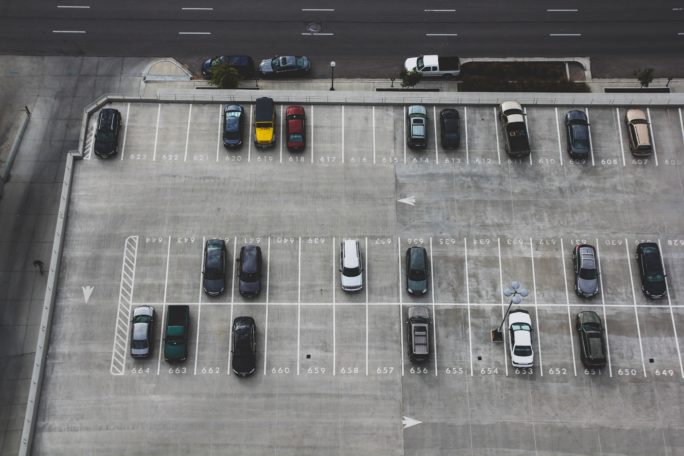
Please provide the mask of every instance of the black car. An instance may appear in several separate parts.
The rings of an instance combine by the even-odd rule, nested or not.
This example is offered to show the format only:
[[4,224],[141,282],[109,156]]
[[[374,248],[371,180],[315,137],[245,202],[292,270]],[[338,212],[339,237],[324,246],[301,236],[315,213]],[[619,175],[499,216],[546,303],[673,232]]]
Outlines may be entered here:
[[241,78],[246,79],[254,76],[255,68],[253,59],[249,56],[243,55],[227,55],[223,56],[216,56],[206,60],[202,66],[202,75],[206,78],[211,78],[212,74],[212,67],[226,63],[235,68],[238,72]]
[[244,121],[245,117],[244,108],[240,105],[224,105],[223,126],[223,143],[225,147],[232,148],[241,146],[243,142]]
[[428,289],[428,280],[427,276],[428,272],[428,256],[425,248],[418,246],[413,246],[406,250],[406,279],[407,293],[414,295],[423,295],[427,293]]
[[232,329],[232,368],[235,374],[244,377],[251,375],[255,371],[256,363],[256,326],[253,318],[244,316],[234,318]]
[[248,297],[255,297],[261,292],[262,251],[260,247],[256,245],[246,245],[241,248],[239,257],[236,261],[238,262],[239,293],[243,296]]
[[407,333],[409,352],[409,359],[415,363],[420,363],[428,361],[430,356],[430,347],[431,331],[430,327],[431,323],[430,313],[428,307],[418,306],[408,308]]
[[111,108],[105,108],[99,112],[95,135],[94,150],[95,154],[102,158],[107,158],[116,154],[118,147],[118,140],[121,124],[121,115],[118,110]]
[[441,111],[439,115],[441,144],[444,149],[454,149],[460,146],[460,117],[458,111],[454,109],[448,108]]
[[261,60],[258,71],[260,75],[264,77],[281,76],[298,76],[310,74],[311,64],[308,58],[304,56],[276,56],[275,58]]
[[601,320],[598,314],[593,311],[582,311],[577,314],[576,319],[576,329],[578,332],[580,340],[580,345],[581,359],[586,368],[603,368],[606,364],[606,347],[604,333]]
[[578,110],[572,110],[565,114],[565,121],[567,137],[567,149],[570,156],[576,159],[585,159],[589,157],[591,148],[590,141],[588,122],[585,112]]
[[599,275],[597,261],[596,250],[592,245],[586,244],[577,244],[573,251],[573,261],[575,277],[575,291],[578,296],[588,298],[595,296],[599,290]]
[[636,257],[639,269],[642,285],[642,291],[648,298],[657,299],[664,297],[667,291],[666,282],[660,251],[657,243],[647,242],[638,244],[636,250]]
[[225,289],[226,263],[227,251],[225,241],[221,239],[211,239],[206,241],[204,252],[203,289],[206,294],[210,296],[216,296],[221,294]]

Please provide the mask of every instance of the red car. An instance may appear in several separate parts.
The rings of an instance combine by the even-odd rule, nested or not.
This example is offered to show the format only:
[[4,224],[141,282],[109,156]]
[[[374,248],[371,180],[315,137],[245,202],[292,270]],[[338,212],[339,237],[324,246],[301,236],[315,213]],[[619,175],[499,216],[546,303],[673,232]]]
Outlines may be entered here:
[[301,152],[304,150],[306,143],[305,116],[305,112],[303,106],[288,106],[286,112],[286,139],[287,149],[291,152]]

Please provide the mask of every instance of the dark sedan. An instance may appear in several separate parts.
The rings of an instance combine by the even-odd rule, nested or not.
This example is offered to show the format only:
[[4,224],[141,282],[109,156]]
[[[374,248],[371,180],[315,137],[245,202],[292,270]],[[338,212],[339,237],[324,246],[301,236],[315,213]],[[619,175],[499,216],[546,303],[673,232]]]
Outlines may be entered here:
[[203,62],[202,69],[202,75],[206,78],[211,78],[212,74],[212,68],[218,65],[224,64],[228,64],[237,70],[241,78],[246,79],[254,76],[254,61],[250,56],[242,55],[226,55],[224,56],[215,56]]
[[576,319],[576,329],[578,332],[580,340],[580,347],[581,359],[586,368],[601,368],[606,366],[606,347],[601,319],[595,311],[582,311],[577,314]]
[[406,255],[407,293],[414,295],[423,295],[427,293],[428,289],[428,280],[427,276],[428,272],[428,259],[426,249],[418,246],[412,246],[407,250]]
[[256,297],[261,292],[262,251],[260,247],[256,245],[246,245],[241,248],[238,260],[239,293],[243,296],[248,297]]
[[264,77],[279,76],[298,76],[310,74],[311,64],[308,58],[304,56],[277,56],[273,58],[262,60],[259,66],[259,74]]
[[659,248],[658,243],[648,242],[637,244],[636,253],[636,257],[639,269],[642,285],[642,291],[648,298],[657,299],[664,297],[667,291],[666,280]]
[[203,288],[205,293],[210,296],[216,296],[221,294],[225,289],[226,262],[227,252],[224,240],[220,239],[211,239],[206,241],[204,253]]
[[456,149],[460,144],[460,117],[458,111],[454,109],[448,108],[441,111],[439,116],[441,145],[445,149]]
[[245,377],[254,373],[256,365],[256,326],[253,318],[242,316],[234,319],[232,329],[232,369],[238,376]]
[[572,110],[565,114],[565,120],[567,139],[567,149],[570,156],[576,159],[585,159],[589,157],[591,148],[590,141],[588,122],[585,112],[577,110]]
[[595,296],[599,291],[599,275],[597,261],[596,250],[592,245],[586,244],[577,244],[573,251],[573,259],[575,278],[575,291],[578,296],[588,298]]
[[239,105],[226,105],[224,108],[223,123],[223,145],[228,148],[233,148],[241,146],[243,142],[243,140],[245,117],[244,108]]

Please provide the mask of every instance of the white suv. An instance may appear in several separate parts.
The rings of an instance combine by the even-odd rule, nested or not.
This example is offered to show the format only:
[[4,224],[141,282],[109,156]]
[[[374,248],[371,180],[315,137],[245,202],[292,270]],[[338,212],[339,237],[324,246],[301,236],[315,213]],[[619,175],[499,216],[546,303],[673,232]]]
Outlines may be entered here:
[[534,357],[531,334],[532,330],[532,323],[529,314],[526,310],[517,309],[510,312],[508,318],[508,323],[510,335],[510,344],[511,362],[513,367],[524,368],[533,367]]
[[363,269],[359,243],[357,240],[343,240],[340,249],[340,256],[341,288],[345,291],[358,291],[363,289]]

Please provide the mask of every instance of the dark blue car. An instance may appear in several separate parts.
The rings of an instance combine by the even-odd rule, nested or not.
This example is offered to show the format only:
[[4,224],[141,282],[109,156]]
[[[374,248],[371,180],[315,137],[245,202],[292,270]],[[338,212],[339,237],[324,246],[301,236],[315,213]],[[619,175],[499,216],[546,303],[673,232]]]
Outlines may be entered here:
[[241,248],[240,255],[238,260],[238,277],[239,293],[245,297],[254,297],[258,296],[261,290],[262,253],[260,247],[256,245],[246,245]]
[[210,296],[219,296],[225,289],[226,264],[227,250],[224,240],[220,239],[211,239],[206,241],[204,253],[203,288],[205,293]]
[[239,105],[227,105],[224,107],[223,124],[223,145],[228,148],[232,148],[241,146],[243,142],[244,121],[245,115],[244,108]]
[[565,120],[568,146],[567,147],[568,152],[571,157],[577,159],[585,159],[589,157],[591,149],[588,122],[585,112],[577,110],[573,110],[566,113]]

